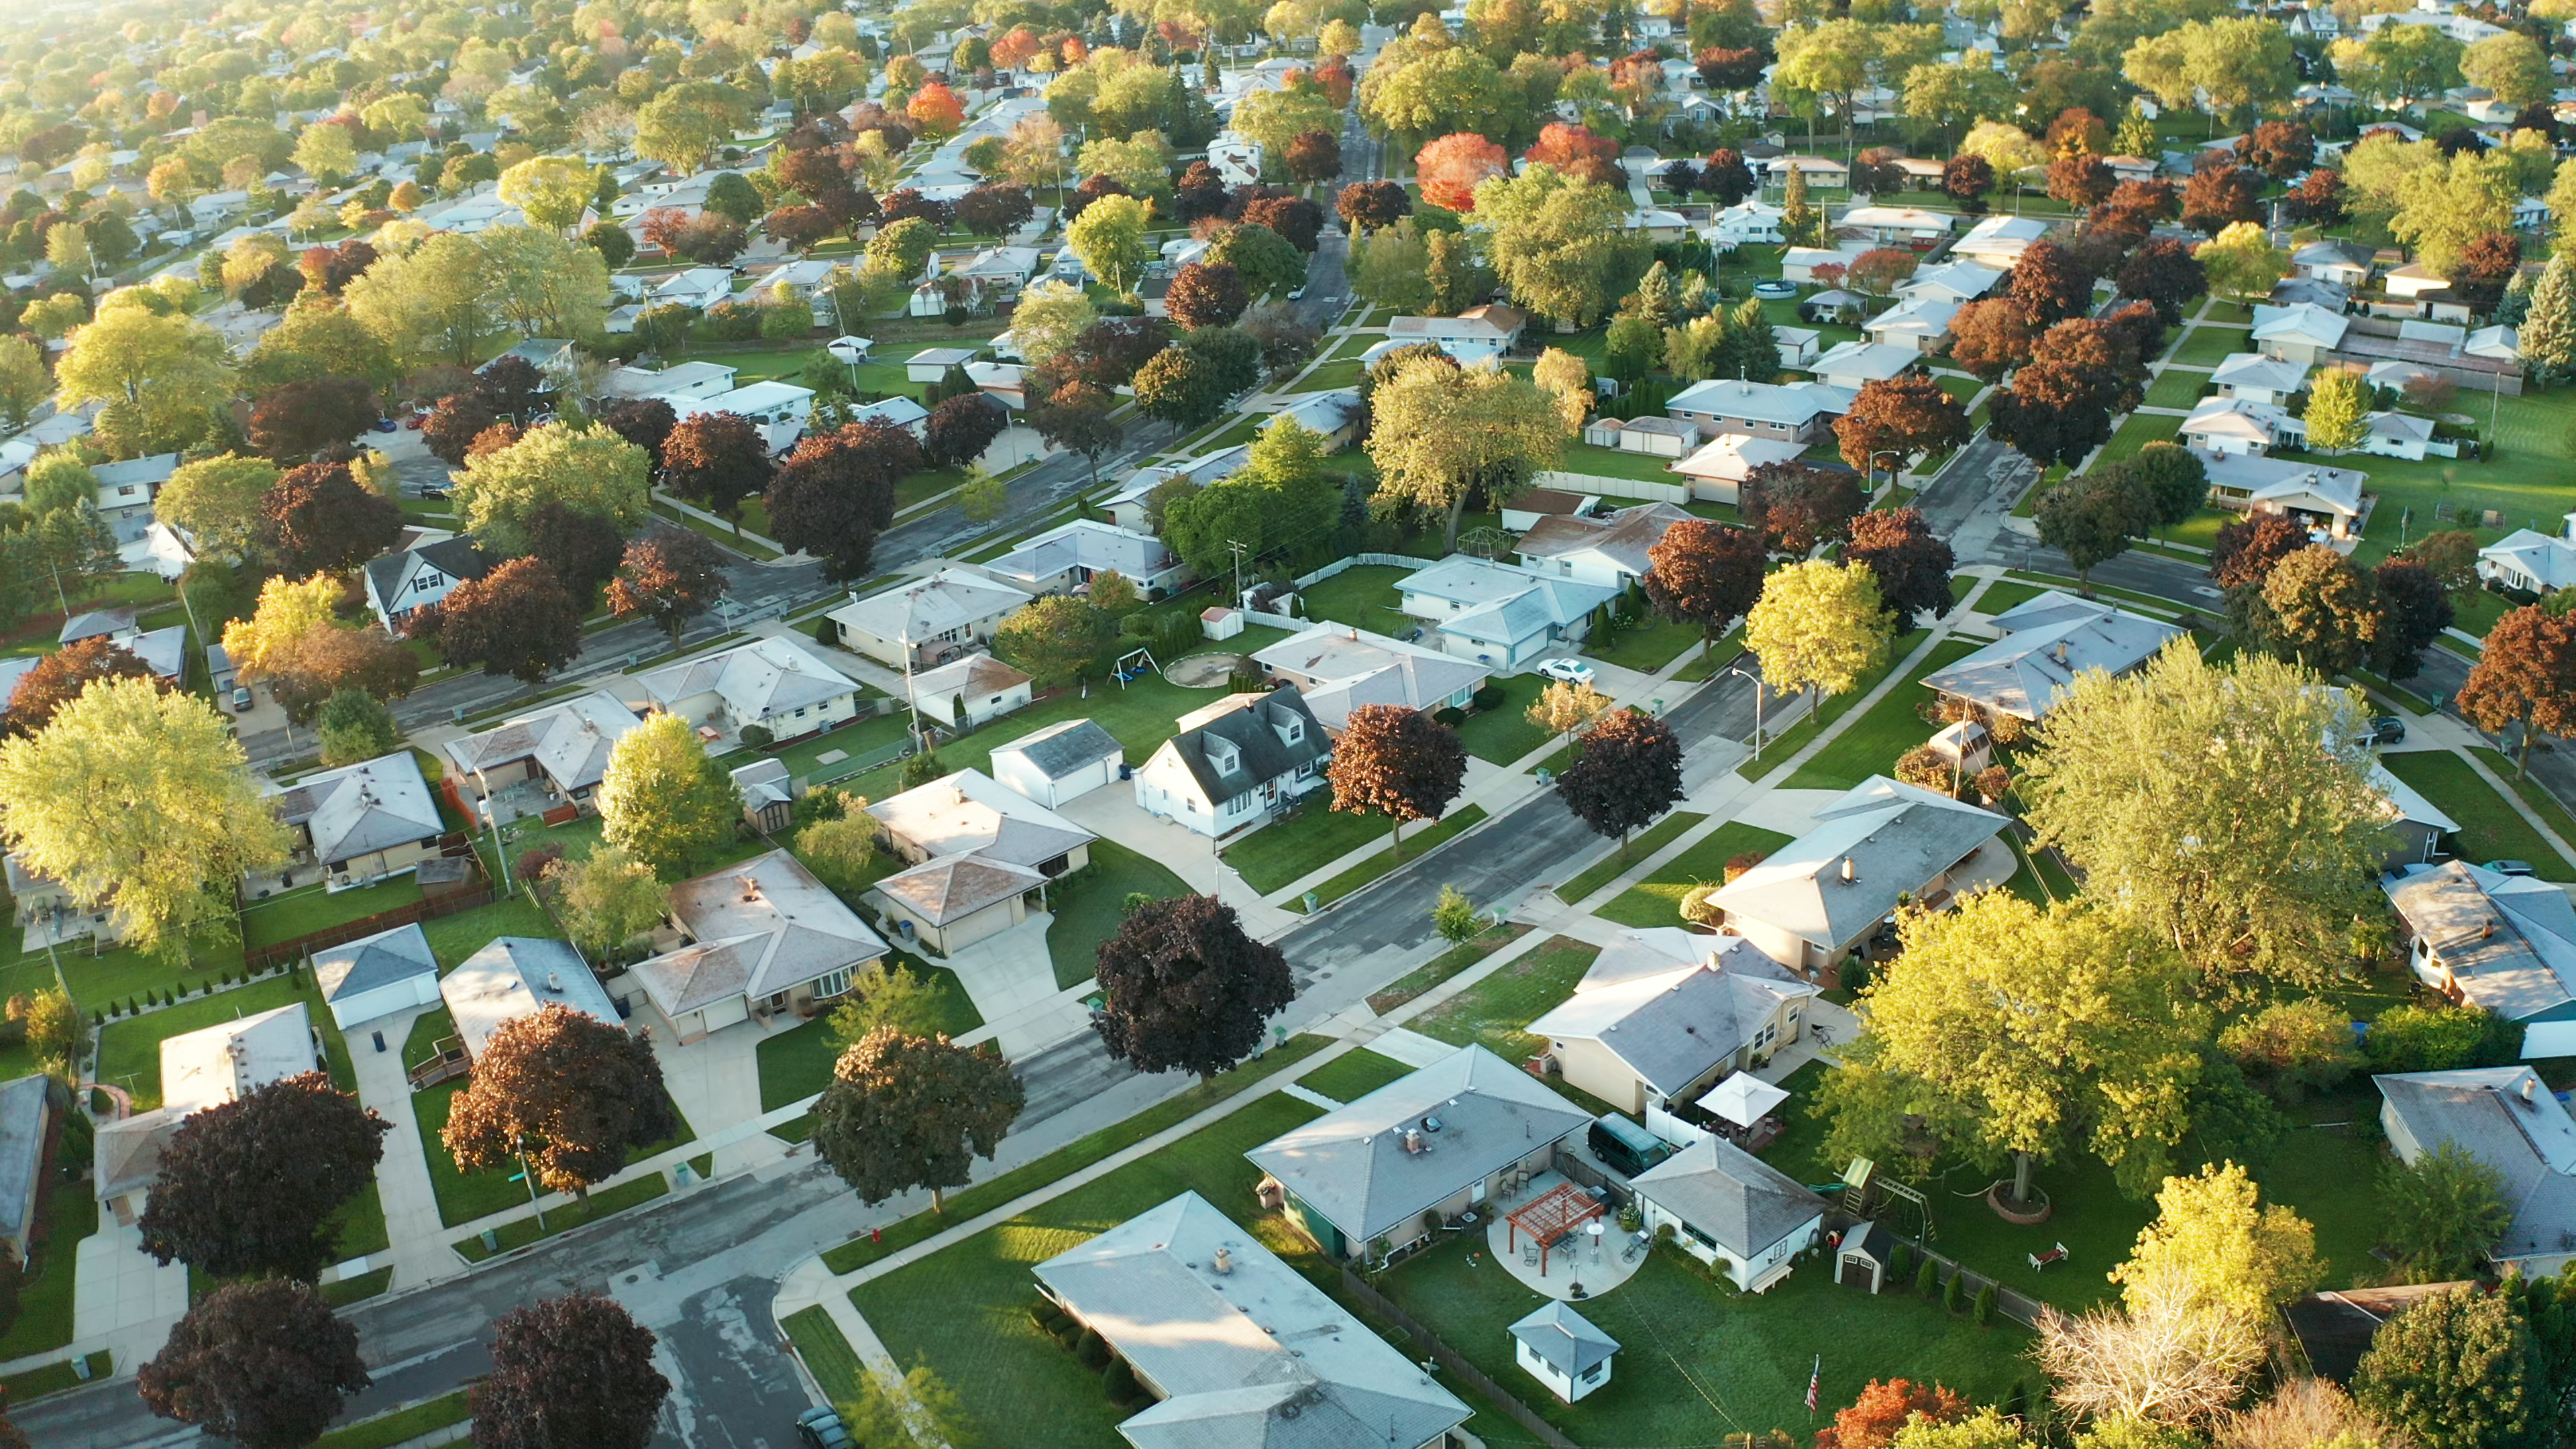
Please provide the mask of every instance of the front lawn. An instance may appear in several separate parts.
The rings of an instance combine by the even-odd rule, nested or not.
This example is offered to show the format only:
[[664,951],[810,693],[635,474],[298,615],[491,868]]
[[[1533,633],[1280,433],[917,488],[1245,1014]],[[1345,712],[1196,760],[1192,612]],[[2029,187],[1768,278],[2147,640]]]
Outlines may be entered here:
[[2150,406],[2189,409],[2195,406],[2204,391],[2211,386],[2211,375],[2205,372],[2174,370],[2160,375],[2146,391],[2144,402]]
[[[467,1079],[457,1079],[416,1093],[413,1098],[418,1130],[443,1225],[451,1227],[530,1204],[530,1183],[511,1179],[521,1171],[518,1160],[472,1175],[461,1173],[441,1137],[455,1095],[469,1086]],[[695,1140],[693,1128],[674,1106],[680,1129],[670,1138],[628,1151],[628,1165]]]
[[1651,857],[1685,832],[1706,820],[1705,813],[1675,810],[1630,841],[1627,850],[1615,850],[1559,887],[1557,891],[1559,898],[1569,904],[1581,901],[1639,862]]
[[1453,946],[1431,961],[1367,997],[1371,1010],[1384,1015],[1480,963],[1485,957],[1519,939],[1531,929],[1526,924],[1512,923],[1489,928],[1464,944]]
[[1505,700],[1491,710],[1476,710],[1456,730],[1471,755],[1497,765],[1508,766],[1550,741],[1547,732],[1527,721],[1526,712],[1550,681],[1533,673],[1494,680],[1490,687],[1502,690]]
[[1363,814],[1331,810],[1329,793],[1320,790],[1308,798],[1294,815],[1262,825],[1219,853],[1225,862],[1236,870],[1253,889],[1265,895],[1372,843],[1384,843],[1390,831],[1385,817],[1374,812]]
[[2450,844],[2459,856],[2478,863],[2494,859],[2518,859],[2530,862],[2542,880],[2576,881],[2576,867],[2559,854],[2467,761],[2445,751],[2391,752],[2382,756],[2382,763],[2395,775],[2455,819],[2462,827]]
[[1983,648],[1986,641],[1944,638],[1911,673],[1909,681],[1894,688],[1789,776],[1785,788],[1846,790],[1876,775],[1892,776],[1898,757],[1929,739],[1937,727],[1925,724],[1916,710],[1933,697],[1914,682]]
[[[1912,646],[1899,639],[1888,646],[1884,662],[1844,694],[1825,697],[1815,709],[1784,730],[1773,720],[1764,721],[1769,734],[1761,745],[1762,757],[1749,756],[1736,767],[1738,774],[1757,782],[1782,766],[1819,733],[1861,699],[1903,661]],[[1774,707],[1786,702],[1773,700]]]
[[1346,1104],[1412,1073],[1414,1068],[1393,1058],[1365,1049],[1352,1051],[1300,1077],[1300,1084],[1315,1092]]
[[1375,565],[1355,565],[1339,574],[1304,587],[1301,591],[1304,617],[1343,623],[1385,635],[1399,635],[1415,622],[1401,611],[1395,583],[1414,571],[1399,567]]
[[2167,415],[2132,414],[2122,424],[2094,461],[2093,468],[2134,456],[2151,442],[2172,442],[2177,440],[2183,419]]
[[1723,883],[1725,862],[1741,853],[1773,851],[1793,838],[1743,821],[1729,821],[1594,912],[1600,918],[1631,927],[1673,926],[1679,924],[1679,911],[1683,898],[1697,885]]
[[1548,941],[1415,1019],[1409,1026],[1418,1033],[1459,1046],[1478,1044],[1516,1064],[1546,1050],[1545,1041],[1520,1029],[1570,996],[1600,948],[1565,936]]
[[1139,893],[1159,900],[1191,893],[1187,884],[1162,864],[1105,838],[1091,843],[1087,869],[1051,883],[1046,894],[1054,919],[1046,936],[1058,989],[1069,989],[1093,977],[1098,945],[1112,937],[1126,917],[1128,897]]
[[[1393,845],[1319,883],[1311,892],[1318,907],[1329,904],[1355,892],[1392,871],[1405,860],[1413,858],[1484,820],[1486,813],[1481,806],[1469,805],[1421,828],[1418,834],[1404,841],[1405,854],[1399,856]],[[1302,912],[1305,908],[1303,900],[1288,903],[1288,908]]]
[[74,1328],[74,1284],[78,1245],[98,1229],[98,1207],[90,1182],[56,1183],[47,1190],[41,1214],[48,1227],[44,1241],[33,1249],[19,1288],[18,1316],[5,1335],[0,1335],[0,1357],[14,1358],[61,1347],[71,1342]]
[[1604,645],[1596,641],[1583,652],[1600,661],[1650,674],[1659,671],[1683,653],[1701,643],[1705,632],[1698,626],[1651,616],[1635,624],[1619,628],[1616,640]]
[[2250,330],[2218,326],[2197,325],[2192,327],[2179,346],[2168,357],[2168,361],[2214,368],[2230,356],[2252,350]]
[[[830,1034],[828,1014],[762,1039],[756,1050],[763,1113],[822,1092],[842,1049]],[[941,1013],[932,1030],[956,1038],[981,1027],[983,1020],[952,972],[897,953],[889,956],[889,963],[928,980]]]

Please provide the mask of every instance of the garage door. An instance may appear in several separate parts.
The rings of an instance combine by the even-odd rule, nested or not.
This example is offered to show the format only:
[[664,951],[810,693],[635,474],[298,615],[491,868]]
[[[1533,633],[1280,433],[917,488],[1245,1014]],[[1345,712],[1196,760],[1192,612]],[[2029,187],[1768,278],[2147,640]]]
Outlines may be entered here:
[[746,1020],[747,1012],[744,1000],[738,996],[708,1006],[701,1011],[705,1030],[710,1032]]

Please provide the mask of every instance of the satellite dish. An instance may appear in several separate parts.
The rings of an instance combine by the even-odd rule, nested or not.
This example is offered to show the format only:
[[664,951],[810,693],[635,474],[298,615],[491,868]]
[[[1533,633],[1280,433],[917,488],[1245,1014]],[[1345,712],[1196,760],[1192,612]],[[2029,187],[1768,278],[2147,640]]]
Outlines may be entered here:
[[872,342],[868,339],[851,336],[841,336],[825,344],[825,350],[833,359],[849,365],[856,365],[867,361]]

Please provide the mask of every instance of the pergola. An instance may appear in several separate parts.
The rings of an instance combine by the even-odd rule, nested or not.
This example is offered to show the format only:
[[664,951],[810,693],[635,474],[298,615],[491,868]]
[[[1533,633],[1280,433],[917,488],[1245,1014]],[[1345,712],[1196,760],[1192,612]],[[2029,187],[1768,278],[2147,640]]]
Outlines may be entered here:
[[1541,1277],[1546,1276],[1546,1258],[1555,1243],[1604,1213],[1602,1203],[1573,1182],[1563,1182],[1508,1215],[1510,1250],[1517,1251],[1517,1234],[1528,1231],[1539,1246]]

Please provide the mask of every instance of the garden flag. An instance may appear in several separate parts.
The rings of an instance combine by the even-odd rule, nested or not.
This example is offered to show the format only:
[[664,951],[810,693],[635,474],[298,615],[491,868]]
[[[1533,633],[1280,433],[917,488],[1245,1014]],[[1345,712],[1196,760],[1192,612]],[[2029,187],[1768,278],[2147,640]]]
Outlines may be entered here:
[[1805,1407],[1810,1415],[1816,1412],[1819,1403],[1821,1360],[1820,1353],[1816,1357],[1805,1399]]

